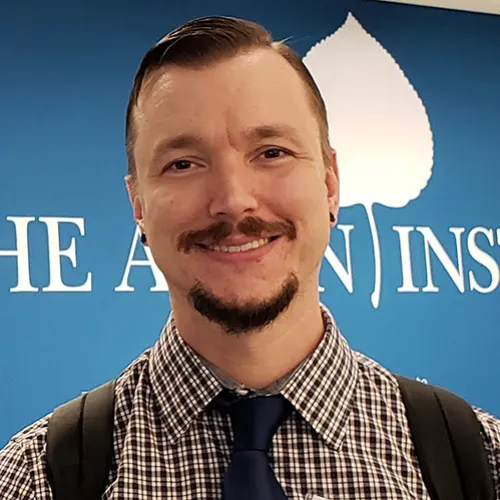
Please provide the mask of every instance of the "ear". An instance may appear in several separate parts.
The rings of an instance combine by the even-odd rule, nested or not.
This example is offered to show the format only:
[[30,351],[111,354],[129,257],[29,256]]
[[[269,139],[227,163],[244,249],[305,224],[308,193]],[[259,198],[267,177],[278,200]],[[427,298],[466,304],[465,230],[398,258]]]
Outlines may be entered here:
[[125,181],[130,203],[132,207],[134,220],[137,224],[141,232],[145,231],[143,219],[143,208],[141,200],[139,194],[137,184],[137,180],[132,178],[129,174],[125,177]]
[[325,181],[327,192],[327,196],[330,213],[331,211],[337,220],[338,219],[339,203],[339,175],[338,168],[336,151],[332,149],[331,160],[331,164],[327,166],[325,174]]

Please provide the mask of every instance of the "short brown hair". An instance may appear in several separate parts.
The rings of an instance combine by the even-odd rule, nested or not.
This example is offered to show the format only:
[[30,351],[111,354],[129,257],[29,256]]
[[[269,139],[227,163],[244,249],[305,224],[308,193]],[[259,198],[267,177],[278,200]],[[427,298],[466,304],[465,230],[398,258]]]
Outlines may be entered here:
[[329,143],[326,107],[314,79],[298,54],[284,42],[274,41],[268,31],[260,25],[251,21],[228,17],[213,16],[196,19],[177,28],[166,35],[147,52],[142,61],[135,77],[126,112],[126,148],[128,159],[128,173],[135,180],[136,168],[133,152],[135,137],[134,117],[133,112],[138,103],[139,95],[144,83],[155,70],[168,65],[191,67],[201,67],[213,64],[225,58],[229,58],[246,51],[258,48],[271,48],[287,60],[303,80],[310,98],[312,108],[317,118],[321,136],[322,151],[325,163],[329,164],[331,157],[331,151]]

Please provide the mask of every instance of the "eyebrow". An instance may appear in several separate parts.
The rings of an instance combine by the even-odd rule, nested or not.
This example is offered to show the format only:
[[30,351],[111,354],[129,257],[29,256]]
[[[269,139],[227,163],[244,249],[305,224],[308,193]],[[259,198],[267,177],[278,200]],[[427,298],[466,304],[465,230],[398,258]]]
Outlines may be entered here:
[[289,139],[298,144],[302,144],[301,143],[298,132],[292,127],[288,125],[284,124],[276,124],[272,125],[264,125],[249,129],[245,134],[246,137],[251,140],[255,140],[273,138],[284,138]]
[[151,158],[153,163],[154,163],[164,154],[170,151],[178,149],[186,149],[196,147],[198,147],[204,143],[204,141],[200,136],[189,134],[181,134],[176,136],[160,140],[153,148],[152,154]]
[[[299,147],[303,143],[300,141],[298,132],[291,126],[284,124],[274,124],[272,125],[263,125],[247,129],[244,133],[245,138],[250,142],[264,139],[281,138],[289,139]],[[190,134],[179,134],[179,135],[159,141],[153,150],[152,157],[154,161],[163,154],[169,151],[179,149],[185,149],[203,146],[206,146],[206,142],[201,136]]]

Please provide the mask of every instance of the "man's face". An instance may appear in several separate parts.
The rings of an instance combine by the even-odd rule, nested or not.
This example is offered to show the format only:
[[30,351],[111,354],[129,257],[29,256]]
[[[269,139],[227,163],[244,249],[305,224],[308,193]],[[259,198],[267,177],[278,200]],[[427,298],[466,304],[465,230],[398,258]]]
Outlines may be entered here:
[[194,289],[205,291],[222,304],[241,306],[269,301],[294,280],[300,293],[317,293],[319,266],[329,238],[329,211],[337,212],[338,191],[336,164],[325,166],[322,154],[318,123],[311,109],[304,84],[291,66],[278,54],[271,50],[261,49],[231,58],[202,69],[171,67],[160,69],[142,90],[135,118],[137,136],[134,152],[137,169],[137,184],[128,183],[135,218],[145,233],[155,261],[165,276],[173,302],[185,301]]

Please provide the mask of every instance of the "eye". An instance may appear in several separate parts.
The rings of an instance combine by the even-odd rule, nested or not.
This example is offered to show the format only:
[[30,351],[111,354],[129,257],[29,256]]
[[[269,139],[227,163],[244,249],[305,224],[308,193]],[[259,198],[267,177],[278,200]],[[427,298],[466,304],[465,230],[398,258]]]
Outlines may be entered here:
[[288,153],[284,150],[280,148],[268,148],[270,149],[266,149],[263,153],[264,158],[269,159],[274,159],[279,158],[287,154]]
[[165,171],[172,171],[176,172],[189,170],[194,164],[192,161],[188,160],[179,160],[172,163],[166,167]]

